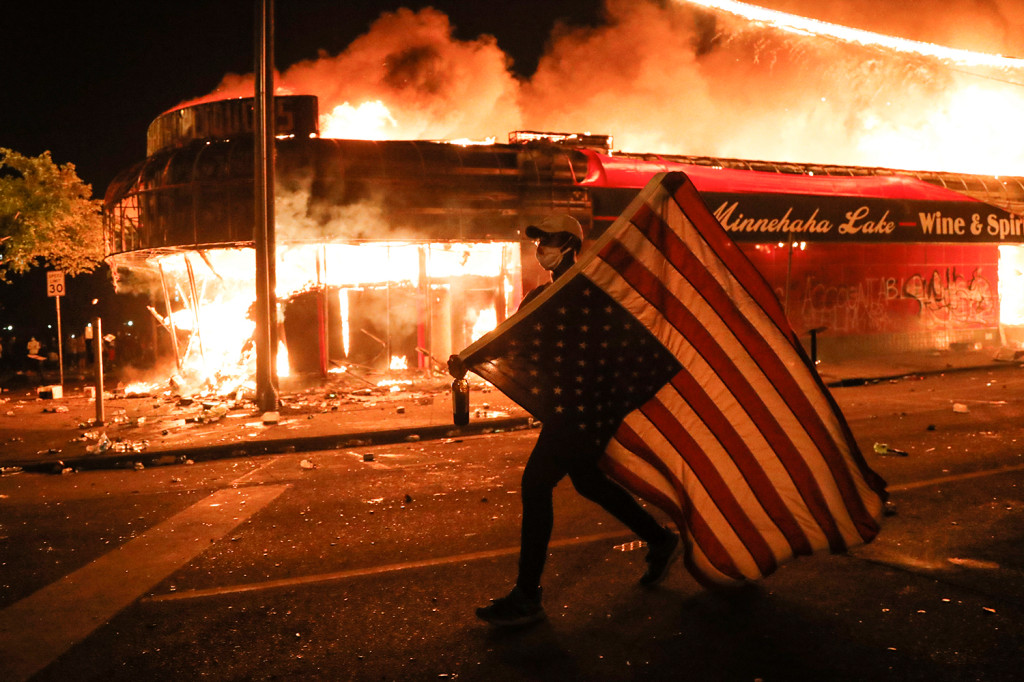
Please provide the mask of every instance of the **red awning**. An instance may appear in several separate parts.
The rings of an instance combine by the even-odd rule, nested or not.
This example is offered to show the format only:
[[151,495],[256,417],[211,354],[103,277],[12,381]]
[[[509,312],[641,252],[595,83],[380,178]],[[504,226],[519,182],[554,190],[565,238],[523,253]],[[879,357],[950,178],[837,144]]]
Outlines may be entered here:
[[716,193],[789,194],[945,201],[977,201],[967,195],[907,176],[890,175],[886,176],[819,176],[734,169],[684,163],[652,155],[640,157],[606,155],[593,150],[581,150],[588,158],[587,174],[579,184],[594,187],[643,188],[654,175],[662,172],[681,171],[690,177],[698,191]]

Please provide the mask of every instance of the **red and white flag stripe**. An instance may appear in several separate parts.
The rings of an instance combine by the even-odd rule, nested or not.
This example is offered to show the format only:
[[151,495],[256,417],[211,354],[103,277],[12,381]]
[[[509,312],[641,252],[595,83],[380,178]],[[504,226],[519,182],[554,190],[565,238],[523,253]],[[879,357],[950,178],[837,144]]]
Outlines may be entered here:
[[771,288],[732,242],[684,175],[675,173],[658,176],[596,244],[596,257],[579,264],[580,272],[622,304],[674,354],[684,368],[649,401],[628,415],[608,446],[605,465],[614,478],[670,514],[688,541],[687,566],[702,582],[723,583],[765,577],[788,558],[826,548],[834,552],[871,540],[878,531],[884,496],[884,482],[867,467],[838,408],[807,359]]

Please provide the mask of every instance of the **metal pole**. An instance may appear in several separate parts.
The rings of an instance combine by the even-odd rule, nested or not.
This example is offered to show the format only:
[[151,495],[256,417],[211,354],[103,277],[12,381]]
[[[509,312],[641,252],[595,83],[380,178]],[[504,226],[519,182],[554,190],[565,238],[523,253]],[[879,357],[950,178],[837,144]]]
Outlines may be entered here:
[[276,247],[274,228],[274,159],[273,34],[273,0],[257,0],[255,55],[254,142],[254,188],[255,210],[254,241],[256,264],[256,312],[257,404],[262,411],[277,411],[279,402],[275,362],[277,330],[275,287],[276,283],[275,265]]
[[387,260],[386,305],[385,349],[386,353],[385,364],[386,371],[390,371],[391,360],[393,351],[392,346],[391,323],[391,248],[389,244],[386,248]]
[[793,249],[793,234],[792,230],[788,230],[788,252],[783,307],[784,305],[784,313],[787,318],[789,317],[789,305],[790,291]]
[[319,362],[319,368],[322,377],[326,377],[328,373],[329,362],[328,317],[329,312],[328,305],[325,266],[326,257],[323,246],[316,251],[316,265],[318,292],[317,298],[318,320],[318,343],[320,355]]
[[179,352],[176,329],[173,319],[171,304],[165,275],[162,265],[159,265],[159,270],[168,322],[172,348],[175,356],[176,364],[178,371],[182,372],[182,361]]
[[427,357],[421,357],[417,365],[427,377],[433,372],[430,357],[432,330],[432,317],[431,294],[429,279],[430,245],[421,245],[418,250],[419,262],[419,283],[421,300],[422,304],[420,309],[418,325],[420,332],[417,349],[419,356],[424,355],[420,349],[424,347],[428,350]]
[[324,319],[323,344],[324,344],[324,358],[322,362],[322,370],[325,378],[329,373],[331,349],[331,334],[332,332],[330,318],[330,290],[328,268],[328,258],[326,249],[326,245],[322,245],[320,251],[322,255],[323,270],[322,301],[322,312]]
[[103,335],[101,323],[101,318],[97,317],[94,320],[95,331],[93,340],[94,354],[95,382],[95,391],[96,413],[95,425],[103,425],[105,421],[103,397],[104,386],[103,367]]
[[60,383],[63,390],[64,382],[63,354],[62,339],[61,308],[60,301],[62,296],[56,296],[56,311],[58,338],[58,360]]
[[199,309],[200,304],[195,281],[193,268],[187,254],[186,253],[184,258],[189,282],[191,296],[190,298],[194,324],[194,335],[198,343],[200,358],[205,370],[206,367],[205,357],[202,339],[202,332],[200,320]]

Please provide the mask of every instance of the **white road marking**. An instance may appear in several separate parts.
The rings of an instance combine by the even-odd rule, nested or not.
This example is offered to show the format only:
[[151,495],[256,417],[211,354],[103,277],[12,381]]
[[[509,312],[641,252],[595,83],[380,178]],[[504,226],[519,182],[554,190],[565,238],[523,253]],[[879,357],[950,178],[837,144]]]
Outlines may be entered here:
[[287,485],[222,489],[162,522],[113,551],[0,611],[0,679],[12,682],[28,679],[135,601],[154,586],[207,549],[215,541],[256,513],[287,489]]
[[[520,548],[516,546],[485,551],[377,566],[274,580],[213,588],[174,592],[143,599],[144,602],[162,602],[183,600],[296,586],[314,583],[342,580],[397,571],[489,559],[501,556],[517,554]],[[610,532],[550,542],[550,547],[563,547],[624,538],[632,535],[627,531]]]

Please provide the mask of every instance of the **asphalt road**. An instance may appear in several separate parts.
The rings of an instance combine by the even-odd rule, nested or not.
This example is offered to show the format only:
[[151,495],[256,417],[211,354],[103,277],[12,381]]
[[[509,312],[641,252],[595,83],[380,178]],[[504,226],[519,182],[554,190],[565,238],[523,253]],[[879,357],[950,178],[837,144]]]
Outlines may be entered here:
[[[593,680],[1017,680],[1024,645],[1024,370],[1005,368],[833,390],[870,462],[889,482],[894,508],[876,542],[845,555],[798,558],[751,590],[726,597],[705,592],[680,568],[656,591],[637,588],[644,555],[627,531],[563,483],[556,492],[555,540],[545,579],[547,622],[526,631],[493,631],[475,620],[473,609],[508,591],[515,572],[519,511],[518,478],[536,431],[121,471],[89,471],[62,477],[27,473],[0,478],[0,679],[81,680],[115,679]],[[903,450],[907,456],[876,456],[875,442]]]

